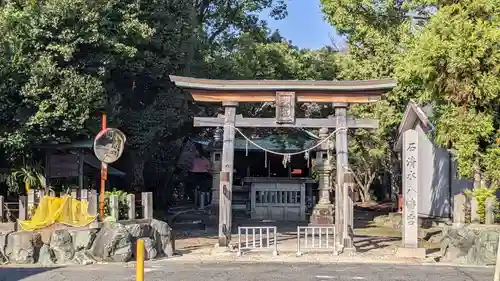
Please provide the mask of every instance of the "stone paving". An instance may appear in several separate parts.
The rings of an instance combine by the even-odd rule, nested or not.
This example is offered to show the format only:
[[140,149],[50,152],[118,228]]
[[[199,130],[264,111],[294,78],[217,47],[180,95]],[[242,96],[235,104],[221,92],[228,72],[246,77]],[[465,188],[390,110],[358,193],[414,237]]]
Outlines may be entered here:
[[[199,223],[199,229],[182,230],[183,227],[174,224],[173,227],[176,231],[176,249],[184,255],[180,258],[184,260],[194,259],[199,260],[213,260],[215,256],[219,260],[249,260],[279,260],[293,262],[297,262],[310,260],[315,262],[326,261],[356,261],[361,262],[365,261],[411,263],[428,262],[435,263],[434,258],[437,254],[438,245],[420,245],[423,247],[432,249],[425,260],[403,259],[397,257],[396,252],[401,244],[401,233],[391,228],[374,226],[373,219],[384,212],[357,211],[355,213],[355,232],[361,234],[355,236],[354,241],[357,251],[354,255],[348,255],[333,256],[330,251],[322,251],[310,252],[300,249],[304,256],[296,257],[297,247],[297,225],[306,226],[307,222],[300,223],[294,222],[259,221],[241,217],[233,217],[232,244],[237,245],[238,237],[237,238],[238,226],[277,226],[277,234],[279,257],[272,257],[272,249],[266,252],[253,250],[240,257],[236,257],[236,252],[228,253],[214,247],[217,243],[217,233],[216,222],[207,218],[202,211],[196,211],[190,214],[186,213],[179,217],[177,221],[189,222],[183,226],[189,225],[190,221]],[[241,242],[245,242],[244,237]]]
[[[331,250],[319,249],[313,251],[301,249],[302,256],[296,257],[297,245],[296,234],[288,232],[281,232],[277,235],[279,256],[273,256],[272,249],[257,249],[246,252],[239,258],[236,254],[236,249],[230,252],[224,249],[219,249],[215,246],[217,242],[216,230],[210,228],[204,231],[190,231],[189,237],[179,237],[176,241],[176,250],[180,252],[182,256],[175,258],[184,261],[213,261],[215,257],[217,261],[239,261],[243,262],[260,261],[301,262],[314,262],[321,263],[326,262],[397,263],[415,264],[428,263],[436,263],[431,255],[426,259],[404,258],[398,258],[396,255],[397,248],[401,245],[401,239],[396,237],[356,236],[354,241],[358,252],[351,254],[343,254],[336,256]],[[232,235],[233,244],[237,244],[237,235]]]

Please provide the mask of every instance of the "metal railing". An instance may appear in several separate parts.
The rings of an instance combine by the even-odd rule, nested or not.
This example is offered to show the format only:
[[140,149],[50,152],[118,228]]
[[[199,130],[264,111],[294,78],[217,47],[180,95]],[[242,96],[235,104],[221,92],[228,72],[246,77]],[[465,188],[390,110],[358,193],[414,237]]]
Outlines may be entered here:
[[[238,229],[238,250],[237,255],[240,256],[243,254],[242,250],[263,249],[273,249],[273,255],[278,255],[277,238],[277,226],[255,226],[251,227],[239,226]],[[242,233],[244,236],[244,242],[242,242]],[[251,232],[251,237],[250,234],[250,230]]]
[[[338,255],[337,249],[335,243],[335,226],[331,225],[332,226],[297,226],[297,257],[302,255],[302,250],[319,250],[317,249],[332,251],[334,255]],[[303,243],[300,242],[303,241]]]
[[2,207],[0,213],[0,223],[3,222],[7,222],[11,223],[12,222],[16,222],[19,217],[19,203],[17,202],[5,202]]

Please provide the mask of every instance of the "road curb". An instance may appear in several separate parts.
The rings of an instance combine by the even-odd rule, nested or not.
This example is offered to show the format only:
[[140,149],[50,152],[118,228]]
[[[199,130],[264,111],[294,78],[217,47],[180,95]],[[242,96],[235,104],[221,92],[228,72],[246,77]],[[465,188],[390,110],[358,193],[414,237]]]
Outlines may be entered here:
[[223,255],[211,255],[192,257],[187,257],[185,256],[164,260],[163,261],[175,263],[179,262],[188,263],[260,263],[292,263],[325,264],[349,264],[385,264],[404,265],[425,266],[448,267],[471,268],[495,268],[493,266],[457,264],[446,262],[440,262],[424,261],[413,259],[374,259],[374,257],[357,257],[350,259],[334,256],[330,258],[326,256],[320,257],[304,256],[300,257],[288,256],[263,256],[251,255],[240,257],[229,254],[225,254]]

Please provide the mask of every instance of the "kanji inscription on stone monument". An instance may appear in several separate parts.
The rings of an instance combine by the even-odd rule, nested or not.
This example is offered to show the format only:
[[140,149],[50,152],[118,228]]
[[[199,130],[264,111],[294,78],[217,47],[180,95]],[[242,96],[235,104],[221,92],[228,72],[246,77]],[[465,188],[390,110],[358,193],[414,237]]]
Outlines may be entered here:
[[418,168],[418,133],[414,130],[408,130],[403,133],[403,196],[404,200],[403,217],[404,226],[403,239],[403,246],[409,248],[418,248]]

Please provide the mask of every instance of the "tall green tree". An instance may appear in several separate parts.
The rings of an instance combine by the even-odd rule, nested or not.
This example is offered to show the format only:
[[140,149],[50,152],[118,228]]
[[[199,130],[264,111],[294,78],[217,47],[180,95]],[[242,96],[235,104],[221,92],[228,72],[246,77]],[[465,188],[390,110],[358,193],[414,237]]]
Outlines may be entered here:
[[[113,84],[108,93],[113,93],[111,108],[115,109],[114,118],[122,129],[130,135],[129,149],[132,160],[133,187],[137,190],[144,189],[144,170],[148,161],[153,161],[157,171],[166,171],[160,175],[167,178],[159,194],[166,194],[178,161],[189,136],[195,133],[190,122],[193,115],[201,115],[205,110],[212,111],[216,109],[198,107],[189,103],[187,94],[175,88],[167,81],[168,74],[203,77],[211,77],[211,69],[220,69],[219,63],[225,63],[221,60],[210,60],[211,56],[231,52],[235,43],[242,34],[251,34],[256,38],[264,34],[265,22],[258,21],[258,14],[265,9],[270,9],[272,14],[277,17],[284,15],[286,6],[283,1],[256,0],[251,1],[233,0],[197,1],[142,1],[139,18],[155,30],[150,41],[140,45],[138,55],[123,64],[116,72],[116,76],[110,80]],[[159,155],[165,155],[166,147],[176,147],[175,157],[164,157]]]
[[[339,0],[321,0],[322,8],[328,22],[345,38],[347,51],[337,56],[337,64],[339,68],[338,78],[342,80],[354,80],[375,79],[393,77],[397,62],[398,55],[405,50],[407,42],[410,36],[410,24],[407,14],[410,8],[420,11],[422,7],[408,1],[371,1]],[[380,118],[380,128],[374,131],[370,130],[358,129],[350,134],[349,150],[350,154],[349,163],[356,180],[364,201],[372,199],[370,188],[379,173],[386,171],[390,173],[392,194],[398,193],[398,182],[400,166],[398,156],[393,149],[393,145],[397,137],[395,130],[401,118],[407,98],[401,96],[400,92],[396,90],[384,95],[381,101],[373,105],[352,105],[349,110],[349,114],[357,117],[372,118]]]
[[0,9],[0,27],[2,34],[0,52],[0,94],[3,102],[0,108],[1,125],[0,130],[0,143],[12,153],[31,144],[53,140],[69,141],[82,135],[90,138],[88,128],[95,133],[97,125],[95,114],[101,111],[108,112],[110,126],[121,128],[128,135],[127,152],[132,158],[130,171],[133,176],[132,184],[137,191],[144,188],[144,165],[166,145],[191,134],[190,118],[197,109],[187,102],[187,95],[174,87],[168,80],[168,75],[172,73],[191,76],[206,76],[206,57],[213,53],[221,53],[231,49],[236,39],[244,32],[258,36],[265,27],[265,23],[258,20],[258,14],[265,9],[270,9],[273,16],[280,17],[286,13],[284,1],[261,0],[247,1],[218,0],[170,1],[157,1],[143,0],[133,3],[122,0],[100,3],[76,1],[69,3],[57,0],[46,0],[35,2],[6,1]]
[[187,123],[193,114],[189,105],[187,95],[172,85],[167,78],[169,74],[185,70],[190,67],[189,57],[194,47],[190,45],[191,35],[194,29],[191,25],[192,7],[190,1],[156,1],[144,0],[139,3],[137,17],[141,23],[149,27],[152,31],[150,37],[133,42],[138,51],[131,57],[124,57],[113,65],[113,69],[105,79],[105,84],[107,96],[107,110],[110,114],[110,122],[115,126],[123,130],[128,137],[126,149],[130,165],[128,169],[132,188],[139,192],[145,188],[144,176],[144,168],[147,162],[152,160],[154,155],[170,142],[187,135]]
[[402,90],[409,96],[416,96],[423,103],[430,103],[435,107],[436,140],[440,145],[456,150],[456,158],[461,177],[473,177],[478,181],[483,179],[497,187],[500,179],[498,168],[500,164],[499,129],[500,65],[499,28],[500,4],[498,0],[490,1],[468,0],[466,1],[444,1],[439,4],[438,8],[424,29],[420,31],[411,43],[399,62],[397,74]]
[[[322,5],[327,18],[348,41],[348,55],[340,57],[341,74],[342,79],[361,79],[391,76],[397,78],[398,88],[385,96],[385,102],[392,109],[383,114],[388,123],[383,124],[375,135],[386,135],[382,139],[390,144],[394,142],[394,129],[408,100],[413,97],[423,105],[431,105],[434,111],[433,118],[437,126],[435,134],[435,141],[444,147],[455,149],[458,164],[461,176],[475,178],[477,182],[481,179],[497,184],[499,175],[494,167],[498,166],[497,122],[498,86],[498,1],[377,1],[323,0]],[[408,14],[411,11],[427,15],[430,20],[410,23]],[[367,108],[359,112],[359,107],[354,107],[351,113],[361,114],[371,111]],[[356,147],[354,142],[350,144],[354,155],[363,151]],[[399,164],[395,157],[390,157],[394,172]],[[374,144],[371,137],[369,141],[376,147],[383,148],[383,143]],[[387,150],[389,156],[392,150]]]
[[4,5],[0,7],[0,97],[0,144],[12,155],[22,151],[30,145],[44,141],[73,139],[85,133],[86,121],[98,110],[103,108],[106,92],[105,80],[113,68],[114,63],[125,57],[133,57],[137,51],[134,42],[146,39],[151,36],[153,30],[148,26],[140,22],[137,16],[139,8],[137,4],[123,5],[122,1],[118,0],[103,2],[44,0],[42,1],[4,1]]

